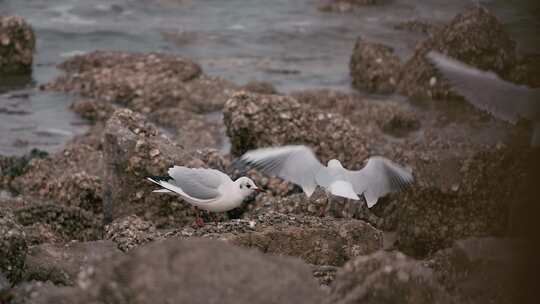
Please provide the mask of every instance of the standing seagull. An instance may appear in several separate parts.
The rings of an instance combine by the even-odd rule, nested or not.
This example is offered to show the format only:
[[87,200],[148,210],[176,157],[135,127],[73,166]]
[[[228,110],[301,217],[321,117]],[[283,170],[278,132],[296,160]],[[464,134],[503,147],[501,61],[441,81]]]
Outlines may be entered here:
[[[365,166],[361,170],[355,171],[348,170],[343,167],[339,160],[333,159],[328,162],[327,167],[320,163],[311,149],[302,145],[291,145],[281,147],[257,149],[244,154],[240,160],[251,165],[265,173],[277,176],[300,186],[307,197],[311,197],[317,186],[325,187],[326,193],[359,201],[359,195],[363,195],[369,208],[375,205],[379,198],[389,193],[400,190],[405,186],[413,182],[413,175],[404,168],[385,158],[377,156],[369,158]],[[323,216],[326,204],[320,212]]]
[[491,72],[482,71],[434,51],[430,51],[427,55],[428,60],[438,69],[456,92],[464,97],[473,105],[481,110],[485,111],[497,118],[508,122],[514,124],[521,118],[525,118],[531,120],[534,125],[533,135],[531,141],[532,146],[540,146],[540,89],[532,89],[526,86],[514,84],[500,79],[495,73]]
[[148,180],[161,186],[164,189],[155,190],[152,192],[169,193],[175,193],[179,195],[187,202],[196,207],[197,213],[197,225],[202,226],[203,222],[199,215],[198,208],[212,212],[224,212],[239,207],[245,198],[255,191],[262,192],[249,177],[241,177],[234,181],[227,175],[218,170],[198,168],[191,168],[180,166],[174,166],[168,169],[168,176],[164,177],[147,177]]

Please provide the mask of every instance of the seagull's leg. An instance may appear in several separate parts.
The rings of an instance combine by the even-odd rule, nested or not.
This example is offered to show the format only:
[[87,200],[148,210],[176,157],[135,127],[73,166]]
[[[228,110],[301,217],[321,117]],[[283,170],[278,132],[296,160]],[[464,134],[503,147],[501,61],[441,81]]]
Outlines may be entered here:
[[218,219],[216,214],[212,212],[211,215],[212,218],[216,226],[218,225]]
[[321,208],[319,212],[319,217],[324,217],[325,215],[327,206],[331,205],[331,194],[329,192],[325,191],[327,198],[325,202]]
[[200,216],[200,211],[197,207],[193,207],[195,208],[196,218],[196,219],[195,223],[197,227],[203,227],[204,225],[204,221]]

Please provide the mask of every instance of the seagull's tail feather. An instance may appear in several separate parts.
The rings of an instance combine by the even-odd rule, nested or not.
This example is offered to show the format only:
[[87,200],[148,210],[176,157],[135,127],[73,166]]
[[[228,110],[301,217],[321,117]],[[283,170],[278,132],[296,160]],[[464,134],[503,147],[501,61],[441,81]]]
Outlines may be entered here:
[[[165,182],[171,179],[169,176],[147,176],[146,179],[162,187],[163,187],[162,182]],[[168,189],[164,188],[160,189],[151,191],[153,192],[160,193],[168,193],[173,192]]]
[[334,182],[329,186],[329,190],[331,194],[338,196],[355,200],[359,200],[359,199],[358,195],[354,192],[353,186],[348,182],[340,180]]

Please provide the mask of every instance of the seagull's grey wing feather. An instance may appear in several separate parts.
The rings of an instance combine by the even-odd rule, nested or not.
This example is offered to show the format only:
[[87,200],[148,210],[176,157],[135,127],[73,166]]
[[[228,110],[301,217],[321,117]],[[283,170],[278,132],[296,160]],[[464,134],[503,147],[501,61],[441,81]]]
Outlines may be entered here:
[[218,190],[219,186],[228,180],[230,181],[229,177],[220,171],[212,169],[194,168],[189,168],[181,166],[173,166],[167,171],[172,180],[168,182],[181,188],[184,193],[199,200],[208,200],[216,198],[220,196],[220,192]]
[[252,165],[256,168],[267,174],[274,175],[296,184],[300,186],[308,197],[313,193],[317,186],[315,178],[316,174],[325,167],[320,163],[311,149],[305,146],[299,145],[286,146],[273,148],[266,148],[249,151],[242,156],[240,160]]
[[353,186],[356,193],[364,195],[369,208],[376,204],[378,199],[379,198],[389,193],[401,190],[405,186],[413,182],[413,176],[409,171],[395,163],[383,157],[376,156],[368,159],[367,163],[364,168],[358,171],[350,171],[345,169],[347,178]]
[[500,79],[497,75],[492,72],[483,71],[431,50],[427,57],[441,73],[455,91],[464,97],[476,107],[487,112],[496,117],[511,123],[516,123],[520,117],[531,119],[538,114],[540,105],[535,99],[539,97],[538,90],[534,90],[527,87],[514,84]]

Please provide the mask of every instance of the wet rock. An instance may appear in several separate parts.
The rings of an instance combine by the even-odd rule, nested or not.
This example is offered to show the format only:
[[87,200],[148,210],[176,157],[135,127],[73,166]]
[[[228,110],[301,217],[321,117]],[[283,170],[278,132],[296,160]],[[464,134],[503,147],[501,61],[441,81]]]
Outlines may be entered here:
[[250,81],[238,89],[254,93],[263,94],[278,94],[277,90],[271,83],[262,81]]
[[[46,235],[44,239],[35,239],[33,243],[41,243],[48,240],[49,238],[60,239],[64,241],[76,240],[85,241],[97,240],[102,235],[101,226],[101,218],[92,213],[76,207],[71,207],[55,204],[40,204],[34,203],[14,211],[16,221],[27,228],[35,231],[37,223],[47,224],[42,226],[42,230],[36,232],[42,232]],[[42,237],[39,233],[35,237]],[[51,237],[49,233],[55,233]]]
[[216,113],[203,115],[179,108],[166,108],[155,111],[148,116],[151,121],[172,131],[174,140],[187,150],[194,151],[198,149],[209,148],[217,148],[222,146],[224,125],[221,119],[214,119],[220,115]]
[[419,116],[411,110],[396,102],[384,101],[386,102],[374,101],[369,100],[359,95],[324,89],[309,90],[294,92],[291,95],[301,103],[329,112],[335,112],[340,114],[347,118],[352,122],[364,127],[363,132],[365,133],[369,132],[370,136],[376,137],[379,130],[395,135],[403,135],[407,133],[418,129],[421,125]]
[[394,29],[400,30],[404,30],[408,31],[415,32],[432,35],[436,33],[440,28],[438,25],[433,24],[426,21],[413,19],[414,20],[409,20],[397,23],[398,24],[394,25]]
[[35,158],[43,158],[47,156],[48,152],[37,149],[32,149],[29,154],[20,157],[14,156],[0,156],[0,188],[11,188],[11,181],[15,178],[22,175],[27,171],[28,165],[31,160]]
[[318,8],[320,11],[331,12],[349,12],[354,10],[355,8],[368,5],[374,5],[380,2],[380,0],[326,0],[319,4]]
[[526,85],[531,87],[536,88],[540,87],[540,54],[526,54],[518,57],[516,66],[510,71],[509,79],[513,82]]
[[91,267],[95,264],[110,257],[114,254],[120,252],[112,241],[96,241],[92,242],[70,242],[66,244],[43,244],[36,246],[30,248],[26,257],[26,264],[24,276],[27,281],[35,280],[40,281],[49,281],[59,285],[73,285],[76,281],[79,274],[83,269]]
[[358,167],[369,153],[376,136],[368,136],[369,130],[364,131],[352,125],[350,121],[340,115],[319,110],[307,105],[302,104],[292,97],[275,95],[261,95],[243,92],[239,92],[226,102],[224,110],[224,122],[227,128],[227,134],[231,141],[231,154],[240,155],[253,148],[291,144],[305,144],[310,145],[325,164],[331,158],[338,158],[346,165],[350,167]]
[[0,16],[0,73],[30,73],[32,69],[33,55],[35,48],[35,35],[32,28],[22,17],[16,16]]
[[12,213],[6,210],[0,209],[0,273],[4,273],[9,281],[13,283],[17,282],[21,279],[25,261],[25,257],[27,249],[26,235],[25,234],[22,227],[16,222]]
[[11,184],[13,189],[19,193],[35,198],[37,200],[52,200],[63,205],[79,207],[93,212],[102,213],[102,182],[101,178],[102,160],[102,153],[94,147],[86,145],[70,145],[61,152],[46,158],[32,160],[26,168],[24,174],[15,178]]
[[526,267],[530,267],[525,258],[527,244],[522,241],[509,239],[495,238],[472,238],[456,241],[452,247],[438,252],[434,256],[428,263],[437,275],[438,279],[455,300],[456,303],[513,303],[520,302],[519,300],[525,290],[521,283],[524,278],[523,274]]
[[107,122],[104,134],[104,156],[106,165],[104,183],[104,206],[105,218],[107,222],[128,215],[136,214],[146,219],[152,219],[158,226],[173,223],[185,224],[193,213],[189,211],[189,205],[183,202],[176,196],[152,193],[155,187],[151,182],[147,181],[144,177],[166,174],[168,168],[174,165],[182,165],[190,167],[202,167],[204,163],[189,154],[167,137],[159,133],[155,126],[147,122],[142,115],[127,109],[118,109]]
[[114,221],[105,227],[105,239],[113,241],[121,251],[125,252],[144,244],[159,239],[160,235],[155,226],[150,222],[144,220],[134,215],[131,215]]
[[232,246],[218,241],[194,239],[181,241],[171,240],[156,243],[136,249],[126,256],[119,256],[99,266],[88,280],[77,288],[65,288],[54,295],[44,297],[40,303],[102,302],[113,303],[146,303],[150,302],[161,303],[174,300],[178,302],[205,303],[321,303],[322,296],[306,265],[295,259],[263,255],[259,253]]
[[74,102],[70,105],[70,109],[77,113],[82,117],[91,121],[92,122],[102,121],[106,121],[114,111],[117,107],[109,103],[107,103],[93,99],[82,99]]
[[350,74],[353,81],[352,83],[354,87],[372,92],[381,93],[390,93],[394,91],[399,80],[401,65],[400,58],[393,54],[393,49],[385,45],[366,41],[361,38],[358,38],[354,47],[349,64]]
[[216,111],[222,108],[223,104],[235,88],[232,83],[221,78],[204,75],[199,65],[192,61],[171,55],[156,53],[147,54],[111,51],[98,51],[71,58],[60,66],[66,71],[66,75],[60,77],[54,81],[43,86],[42,89],[71,92],[76,92],[86,97],[116,103],[146,114],[159,109],[180,107],[191,111],[202,112]]
[[328,217],[324,218],[279,213],[270,211],[255,215],[251,214],[242,219],[236,219],[216,224],[209,222],[203,227],[196,229],[186,227],[182,229],[165,232],[160,235],[163,239],[176,237],[185,238],[201,237],[217,239],[244,247],[256,248],[265,253],[299,257],[308,263],[319,265],[341,265],[350,259],[357,256],[371,253],[382,248],[383,244],[383,233],[366,222],[355,220],[339,220]]
[[513,148],[503,148],[492,151],[485,151],[477,153],[461,162],[460,172],[458,182],[448,189],[443,189],[430,186],[417,185],[398,197],[396,225],[398,236],[398,247],[408,254],[416,256],[423,256],[431,254],[440,249],[450,246],[456,240],[472,236],[498,236],[508,234],[510,211],[514,205],[523,200],[522,187],[527,179],[527,169],[530,153]]
[[334,280],[337,272],[339,268],[334,266],[326,265],[313,265],[312,267],[312,271],[313,275],[320,285],[325,291],[329,291],[329,286]]
[[367,256],[362,256],[348,262],[343,268],[339,270],[331,287],[331,295],[326,303],[359,303],[363,302],[370,303],[449,303],[447,295],[434,277],[433,272],[416,261],[409,258],[399,252],[387,252],[379,251]]
[[484,70],[490,70],[501,75],[505,76],[516,63],[515,44],[504,30],[502,24],[486,9],[482,7],[477,7],[456,16],[451,22],[431,37],[418,45],[412,58],[403,66],[399,89],[403,93],[410,96],[423,97],[430,97],[436,99],[442,99],[452,96],[446,83],[442,81],[434,69],[424,57],[431,50],[435,50],[468,64]]
[[319,265],[330,265],[341,266],[348,260],[354,257],[371,253],[382,248],[382,233],[367,223],[355,220],[341,221],[322,224],[325,226],[301,227],[270,227],[260,231],[238,235],[228,241],[241,246],[257,248],[266,253],[299,257],[308,263]]

